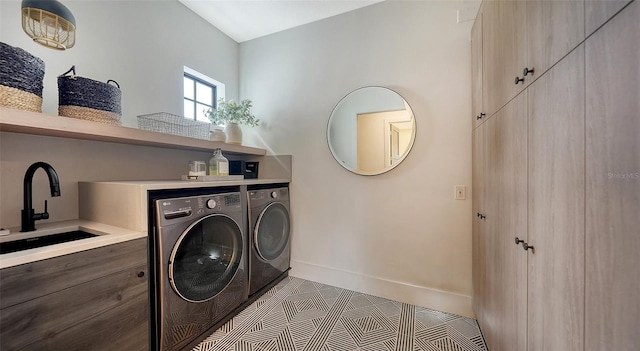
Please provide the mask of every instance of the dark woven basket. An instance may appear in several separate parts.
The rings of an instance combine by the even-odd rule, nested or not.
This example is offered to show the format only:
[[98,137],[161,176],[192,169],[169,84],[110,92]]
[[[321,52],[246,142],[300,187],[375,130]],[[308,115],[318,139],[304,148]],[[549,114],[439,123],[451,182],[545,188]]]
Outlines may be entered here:
[[[121,116],[121,91],[119,86],[115,81],[110,80],[105,83],[86,78],[80,77],[75,75],[75,65],[69,71],[58,77],[59,101],[60,106],[68,105],[86,107],[115,113]],[[66,75],[73,71],[73,75]],[[113,82],[115,86],[108,83]]]
[[42,98],[43,86],[43,80],[45,72],[45,65],[42,60],[30,54],[23,49],[11,46],[4,43],[0,42],[0,84],[9,87],[14,88],[34,94]]
[[43,87],[44,70],[44,62],[40,59],[19,48],[0,42],[0,106],[32,111],[41,112]]
[[[77,111],[82,111],[82,108],[91,109],[93,114],[104,111],[110,120],[116,118],[118,119],[111,124],[119,124],[121,115],[121,91],[117,82],[110,80],[105,83],[86,78],[75,76],[75,66],[58,78],[59,102],[59,115],[76,118],[107,122],[101,118],[97,119]],[[66,75],[73,71],[72,75]],[[116,85],[110,85],[111,82]]]

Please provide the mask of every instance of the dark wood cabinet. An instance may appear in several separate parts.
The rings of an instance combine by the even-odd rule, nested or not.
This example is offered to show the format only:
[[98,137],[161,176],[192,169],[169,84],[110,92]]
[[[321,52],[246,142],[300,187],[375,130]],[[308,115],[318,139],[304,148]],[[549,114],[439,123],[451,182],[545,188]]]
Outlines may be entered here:
[[2,308],[0,312],[0,350],[149,350],[149,326],[147,256],[147,244],[146,237],[130,241],[5,269],[0,272],[2,287]]

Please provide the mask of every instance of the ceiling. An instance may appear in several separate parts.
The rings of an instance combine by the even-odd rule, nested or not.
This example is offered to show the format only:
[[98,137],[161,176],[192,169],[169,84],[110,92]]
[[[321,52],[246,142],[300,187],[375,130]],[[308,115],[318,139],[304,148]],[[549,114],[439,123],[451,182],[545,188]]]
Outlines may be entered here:
[[183,4],[237,42],[242,42],[298,26],[374,4],[384,0],[178,0]]

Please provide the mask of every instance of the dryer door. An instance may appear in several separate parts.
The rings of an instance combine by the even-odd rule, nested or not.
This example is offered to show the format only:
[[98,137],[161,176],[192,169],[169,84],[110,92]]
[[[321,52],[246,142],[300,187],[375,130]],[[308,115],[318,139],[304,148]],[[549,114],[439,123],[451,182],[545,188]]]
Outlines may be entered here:
[[286,249],[290,234],[290,220],[289,213],[286,207],[281,203],[270,203],[262,212],[257,219],[254,234],[254,246],[259,256],[266,261],[270,261],[279,258],[282,253]]
[[171,253],[169,265],[169,278],[174,291],[184,299],[193,302],[202,302],[213,298],[229,285],[241,265],[243,240],[240,227],[235,221],[226,215],[213,214],[202,218],[188,227],[179,238]]

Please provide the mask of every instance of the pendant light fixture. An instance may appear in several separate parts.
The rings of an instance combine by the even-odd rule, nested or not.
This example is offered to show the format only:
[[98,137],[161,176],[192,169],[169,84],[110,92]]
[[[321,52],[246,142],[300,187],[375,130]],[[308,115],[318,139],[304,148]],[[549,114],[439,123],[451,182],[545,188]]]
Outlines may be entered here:
[[65,50],[74,46],[76,39],[75,33],[76,29],[75,19],[72,13],[62,4],[58,1],[54,0],[23,0],[21,5],[22,9],[22,26],[24,31],[28,35],[36,42],[47,47],[59,50]]

